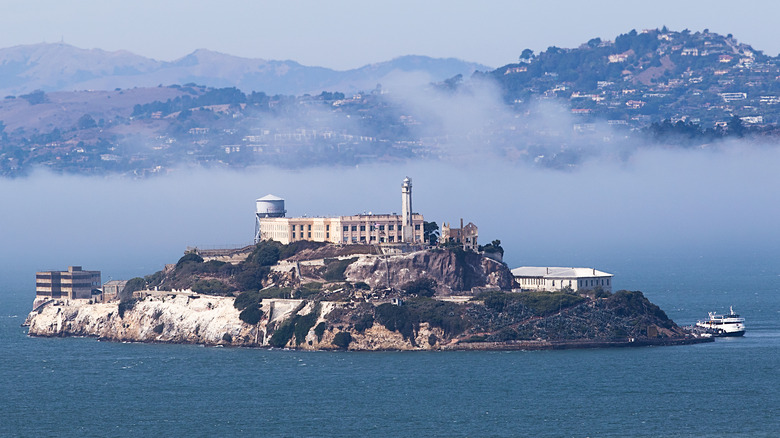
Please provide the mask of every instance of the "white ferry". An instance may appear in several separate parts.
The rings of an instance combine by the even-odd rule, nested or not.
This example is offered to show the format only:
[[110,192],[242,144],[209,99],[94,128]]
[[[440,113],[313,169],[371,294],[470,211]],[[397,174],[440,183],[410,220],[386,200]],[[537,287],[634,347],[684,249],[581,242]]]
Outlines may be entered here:
[[709,319],[704,321],[698,321],[695,326],[706,329],[715,336],[743,336],[745,332],[745,319],[734,313],[733,308],[730,306],[730,314],[726,315],[721,315],[714,312],[709,312]]

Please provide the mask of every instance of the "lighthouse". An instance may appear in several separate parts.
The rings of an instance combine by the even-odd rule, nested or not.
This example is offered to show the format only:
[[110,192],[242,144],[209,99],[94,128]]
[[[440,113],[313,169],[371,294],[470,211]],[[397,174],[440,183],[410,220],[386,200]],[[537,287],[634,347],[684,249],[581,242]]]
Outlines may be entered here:
[[403,242],[411,243],[415,241],[414,236],[414,228],[412,222],[412,180],[407,176],[402,183],[402,210]]

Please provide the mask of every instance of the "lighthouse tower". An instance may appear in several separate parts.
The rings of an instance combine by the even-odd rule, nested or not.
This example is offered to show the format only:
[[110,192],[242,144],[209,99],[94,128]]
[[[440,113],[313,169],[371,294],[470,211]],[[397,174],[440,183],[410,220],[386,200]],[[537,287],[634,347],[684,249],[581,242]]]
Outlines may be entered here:
[[402,212],[403,230],[402,234],[404,242],[410,243],[414,242],[414,229],[412,223],[412,180],[407,176],[403,181],[402,186]]

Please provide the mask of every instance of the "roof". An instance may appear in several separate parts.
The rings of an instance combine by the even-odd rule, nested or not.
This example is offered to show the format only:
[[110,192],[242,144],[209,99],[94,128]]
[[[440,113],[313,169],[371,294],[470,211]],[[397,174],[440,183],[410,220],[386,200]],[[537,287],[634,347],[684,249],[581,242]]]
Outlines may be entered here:
[[258,198],[257,201],[284,201],[284,199],[271,194],[269,194],[261,198]]
[[539,277],[553,279],[564,278],[562,279],[582,278],[605,277],[611,277],[614,275],[609,273],[590,268],[556,267],[519,267],[511,270],[514,277]]

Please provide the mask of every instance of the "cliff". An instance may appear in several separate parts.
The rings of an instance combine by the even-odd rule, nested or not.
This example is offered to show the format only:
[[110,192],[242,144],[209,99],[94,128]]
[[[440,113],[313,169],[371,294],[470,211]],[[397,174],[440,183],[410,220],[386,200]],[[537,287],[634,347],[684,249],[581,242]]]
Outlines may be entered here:
[[384,257],[370,256],[362,256],[345,270],[346,281],[354,282],[363,281],[373,288],[385,287],[390,289],[423,278],[431,278],[437,282],[439,294],[446,295],[456,292],[469,291],[476,287],[491,287],[503,290],[511,290],[513,279],[511,272],[506,265],[474,252],[458,250],[436,249]]
[[255,303],[261,311],[257,323],[247,323],[236,305],[238,301],[231,297],[208,297],[183,293],[150,295],[131,304],[91,304],[83,300],[52,302],[29,314],[27,321],[30,336],[90,336],[113,341],[190,343],[209,345],[291,348],[314,350],[346,349],[364,351],[391,350],[512,349],[536,349],[639,345],[665,345],[708,341],[694,337],[677,326],[638,292],[621,291],[607,298],[590,299],[569,294],[550,294],[546,304],[539,295],[491,293],[479,300],[457,303],[426,298],[410,298],[401,305],[360,301],[326,301],[291,299],[260,299]]
[[507,266],[480,254],[458,249],[437,248],[403,254],[379,255],[373,245],[343,246],[302,243],[284,245],[274,242],[263,242],[242,250],[241,261],[230,263],[214,259],[207,261],[196,253],[186,253],[176,264],[150,276],[130,280],[120,295],[121,302],[94,304],[85,300],[37,302],[26,322],[31,336],[92,336],[109,340],[309,349],[388,350],[557,348],[617,345],[675,344],[701,341],[672,322],[665,313],[637,291],[600,292],[587,296],[564,292],[510,292],[513,279]]

